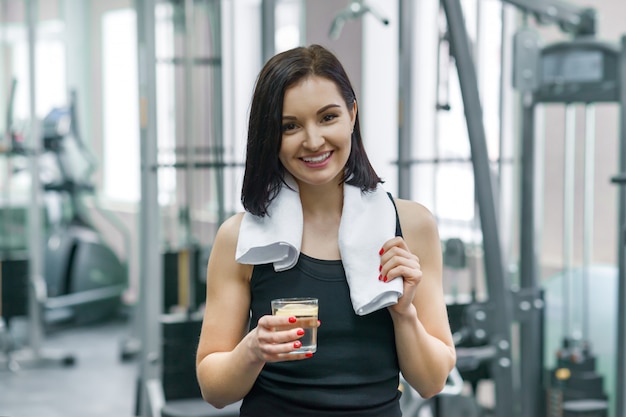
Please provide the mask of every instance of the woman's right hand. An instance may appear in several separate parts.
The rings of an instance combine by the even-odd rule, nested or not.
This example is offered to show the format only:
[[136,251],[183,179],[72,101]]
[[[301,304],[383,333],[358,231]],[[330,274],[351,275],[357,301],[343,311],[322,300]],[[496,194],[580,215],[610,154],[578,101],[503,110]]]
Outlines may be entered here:
[[250,348],[254,355],[262,362],[274,362],[298,360],[306,359],[312,357],[313,353],[302,353],[296,354],[290,353],[301,347],[300,339],[304,334],[303,328],[299,327],[295,317],[266,315],[260,318],[255,329],[249,333],[247,337]]

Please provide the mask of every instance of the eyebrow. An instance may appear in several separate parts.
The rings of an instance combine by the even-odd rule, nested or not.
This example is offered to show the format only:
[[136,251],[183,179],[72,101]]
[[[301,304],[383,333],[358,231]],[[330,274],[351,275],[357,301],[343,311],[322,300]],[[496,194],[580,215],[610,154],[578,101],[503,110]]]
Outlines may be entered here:
[[[329,104],[325,106],[324,106],[317,111],[316,114],[318,115],[326,111],[331,108],[338,108],[342,107],[338,104]],[[294,120],[298,119],[294,116],[284,115],[282,117],[283,120]]]

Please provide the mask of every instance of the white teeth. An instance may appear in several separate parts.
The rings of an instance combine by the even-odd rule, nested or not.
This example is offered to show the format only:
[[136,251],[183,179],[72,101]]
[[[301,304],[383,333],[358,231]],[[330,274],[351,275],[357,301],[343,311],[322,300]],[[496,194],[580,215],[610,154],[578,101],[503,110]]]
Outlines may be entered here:
[[322,162],[322,161],[326,159],[330,156],[330,152],[327,152],[323,154],[316,157],[302,158],[305,162],[314,163]]

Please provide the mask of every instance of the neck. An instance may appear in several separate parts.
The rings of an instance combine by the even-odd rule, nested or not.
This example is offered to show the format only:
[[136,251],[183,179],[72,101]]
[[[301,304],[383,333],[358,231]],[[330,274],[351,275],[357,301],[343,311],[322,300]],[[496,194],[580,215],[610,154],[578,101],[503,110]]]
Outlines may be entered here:
[[303,215],[303,233],[301,250],[308,255],[318,259],[336,260],[341,258],[338,246],[338,233],[343,207],[343,187],[335,182],[321,186],[305,186],[300,188],[300,197]]
[[312,186],[305,184],[299,186],[300,199],[302,203],[303,213],[310,216],[340,216],[343,208],[343,186],[333,182],[322,186]]

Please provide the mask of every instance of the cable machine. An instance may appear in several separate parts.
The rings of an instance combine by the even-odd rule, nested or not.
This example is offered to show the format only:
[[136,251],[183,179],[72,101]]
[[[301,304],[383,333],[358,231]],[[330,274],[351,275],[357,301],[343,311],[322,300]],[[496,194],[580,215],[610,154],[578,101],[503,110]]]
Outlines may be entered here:
[[[521,187],[520,288],[512,292],[509,287],[509,278],[504,274],[492,189],[493,183],[488,169],[489,165],[477,79],[468,36],[459,0],[441,0],[447,21],[450,48],[457,67],[467,124],[475,179],[476,197],[480,213],[489,301],[484,307],[472,313],[475,320],[480,315],[493,355],[489,359],[491,377],[494,381],[496,398],[495,415],[499,417],[519,416],[530,417],[546,415],[544,375],[542,349],[543,297],[538,283],[535,211],[535,141],[532,127],[535,104],[545,102],[570,103],[576,101],[587,103],[613,101],[620,102],[624,94],[621,90],[624,59],[618,49],[593,40],[595,32],[595,14],[593,10],[574,7],[560,1],[502,0],[534,16],[540,24],[556,24],[564,31],[577,37],[574,41],[551,46],[540,50],[530,31],[519,32],[515,40],[516,65],[515,86],[524,92],[524,121]],[[602,405],[602,396],[595,398],[586,392],[575,399],[583,402],[565,404],[563,396],[551,416],[577,416],[581,412],[593,412],[588,416],[605,416],[606,404]],[[624,353],[624,318],[619,316],[618,355],[618,367],[622,372],[618,377],[617,398],[623,397]],[[511,326],[514,320],[520,323],[519,367],[514,367],[511,356]],[[619,309],[623,313],[624,291],[623,272],[620,272]],[[620,192],[620,222],[624,224],[624,191]],[[623,236],[620,234],[620,271],[623,267]],[[624,417],[623,400],[618,400],[617,417]],[[591,366],[587,363],[579,370],[589,372]],[[585,259],[589,259],[590,246],[586,245]],[[591,62],[591,66],[581,68],[580,62]],[[519,387],[513,381],[514,376],[519,376]],[[564,377],[558,388],[563,393]],[[623,149],[620,168],[624,169]],[[465,360],[462,351],[458,360]],[[625,118],[622,104],[622,123]],[[620,143],[624,143],[623,131]],[[400,170],[409,170],[401,165]]]
[[[528,76],[519,86],[526,96],[524,102],[524,144],[528,147],[533,145],[535,110],[539,104],[556,103],[565,105],[564,193],[563,234],[564,249],[563,304],[563,336],[562,345],[557,355],[557,364],[548,379],[548,416],[574,415],[574,411],[584,410],[588,416],[608,416],[607,396],[603,391],[602,377],[595,372],[595,359],[589,338],[589,285],[591,276],[590,267],[592,247],[594,140],[594,104],[612,102],[621,104],[621,119],[625,118],[623,105],[620,101],[620,86],[623,82],[619,64],[623,52],[615,45],[596,40],[592,37],[578,37],[570,41],[556,43],[534,51],[537,43],[528,41],[528,33],[522,32],[519,49],[537,58],[535,67],[538,71],[526,72]],[[585,203],[583,215],[583,255],[582,276],[577,286],[573,274],[573,265],[574,189],[576,106],[582,104],[585,114],[584,156],[585,160],[584,185]],[[530,161],[533,150],[526,148],[523,173],[531,178],[534,168]],[[532,203],[533,183],[529,179],[521,198],[529,198]],[[534,242],[528,242],[526,250],[534,250]],[[580,302],[581,308],[573,308],[575,300]],[[623,348],[618,347],[616,354],[620,355]],[[619,143],[624,144],[623,131]]]

